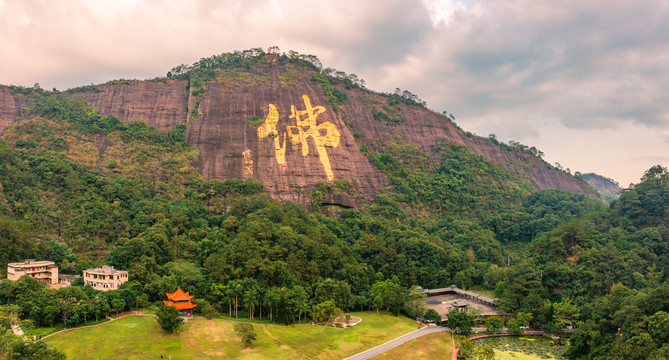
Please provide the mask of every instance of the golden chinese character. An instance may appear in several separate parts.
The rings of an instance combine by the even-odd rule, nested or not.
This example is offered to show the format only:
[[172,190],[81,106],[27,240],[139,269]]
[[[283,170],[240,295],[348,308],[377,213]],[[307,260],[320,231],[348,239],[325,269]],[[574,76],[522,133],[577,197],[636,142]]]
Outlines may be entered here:
[[[292,144],[301,144],[302,156],[308,155],[309,147],[307,140],[310,136],[313,139],[321,162],[324,167],[328,180],[333,180],[333,175],[327,152],[324,146],[334,147],[338,146],[340,139],[340,134],[335,125],[330,122],[324,122],[318,125],[316,120],[317,116],[325,111],[324,106],[318,106],[312,107],[309,97],[303,94],[303,99],[306,109],[304,110],[298,110],[293,104],[291,107],[291,114],[288,118],[295,119],[296,124],[291,126],[287,126],[287,132]],[[264,138],[275,132],[275,151],[278,163],[283,164],[285,160],[286,133],[283,134],[283,147],[280,143],[278,133],[276,126],[279,118],[277,108],[270,103],[268,115],[264,124],[258,128],[258,137]],[[306,115],[304,120],[301,118]]]
[[278,112],[276,108],[273,104],[269,104],[269,112],[265,122],[258,128],[257,133],[260,138],[264,138],[274,133],[275,152],[278,164],[283,164],[285,161],[285,149],[286,135],[284,132],[283,141],[283,146],[280,145],[278,133],[276,126],[278,122],[279,118]]

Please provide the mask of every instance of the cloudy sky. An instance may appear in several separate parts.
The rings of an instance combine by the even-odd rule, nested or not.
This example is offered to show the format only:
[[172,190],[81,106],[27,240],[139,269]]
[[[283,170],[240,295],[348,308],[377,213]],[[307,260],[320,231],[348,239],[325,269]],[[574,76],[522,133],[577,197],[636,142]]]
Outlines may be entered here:
[[486,137],[493,132],[502,141],[514,140],[541,149],[550,163],[558,162],[573,172],[594,172],[617,180],[623,186],[638,182],[644,171],[655,164],[669,166],[669,4],[662,0],[627,1],[454,0],[417,0],[213,1],[129,1],[58,1],[0,0],[0,83],[30,86],[38,82],[43,88],[59,90],[121,78],[144,79],[163,75],[176,64],[196,62],[199,58],[230,51],[273,46],[319,56],[323,64],[364,78],[369,88],[379,91],[393,91],[397,86],[419,95],[433,110],[452,112],[461,128]]

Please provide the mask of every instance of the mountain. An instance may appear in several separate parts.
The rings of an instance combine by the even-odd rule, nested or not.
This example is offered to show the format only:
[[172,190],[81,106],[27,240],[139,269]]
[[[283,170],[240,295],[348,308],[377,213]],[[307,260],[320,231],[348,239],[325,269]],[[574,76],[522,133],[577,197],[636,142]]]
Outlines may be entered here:
[[[0,87],[0,279],[8,263],[30,258],[54,261],[62,273],[73,274],[105,264],[130,272],[125,286],[99,294],[79,283],[53,292],[29,277],[0,284],[0,304],[17,304],[21,318],[49,328],[63,320],[69,328],[101,314],[108,316],[111,302],[125,299],[116,309],[141,307],[164,300],[164,294],[180,288],[198,296],[202,313],[219,310],[232,317],[234,293],[249,298],[234,304],[235,318],[275,313],[277,321],[288,324],[301,320],[312,309],[329,302],[343,310],[384,308],[416,318],[422,312],[412,287],[437,288],[454,284],[461,288],[494,291],[501,308],[511,314],[530,314],[530,325],[551,331],[570,323],[578,327],[570,339],[569,357],[633,358],[652,353],[648,358],[666,358],[666,331],[669,291],[669,219],[669,170],[655,165],[608,206],[579,173],[574,176],[543,161],[541,151],[515,142],[506,144],[463,131],[447,116],[431,111],[414,93],[398,90],[392,94],[372,92],[354,75],[322,68],[315,57],[291,52],[279,55],[256,50],[218,55],[172,69],[166,77],[146,81],[120,80],[58,92],[35,87]],[[275,301],[266,301],[262,294],[273,294]]]
[[[314,64],[313,57],[292,54],[283,56],[261,53],[236,52],[203,59],[190,67],[181,66],[172,70],[169,77],[147,81],[119,80],[95,86],[86,86],[68,91],[70,97],[80,97],[103,114],[115,116],[125,124],[137,119],[159,129],[172,129],[186,120],[186,142],[200,152],[193,164],[206,179],[249,178],[262,183],[272,197],[308,205],[318,184],[341,185],[349,190],[327,194],[320,202],[356,208],[363,199],[372,197],[390,186],[390,180],[370,160],[369,154],[377,152],[395,138],[416,146],[417,150],[430,156],[437,156],[439,146],[445,142],[461,145],[489,161],[506,169],[516,181],[529,189],[556,189],[598,198],[597,192],[584,182],[548,164],[525,147],[513,147],[463,131],[448,117],[430,110],[412,93],[382,94],[365,89],[357,78],[340,72],[323,70]],[[5,127],[22,120],[21,109],[31,103],[27,97],[0,86],[0,133]]]
[[604,197],[609,200],[617,199],[620,195],[622,191],[619,185],[615,180],[593,173],[582,174],[582,179],[592,186],[599,193]]

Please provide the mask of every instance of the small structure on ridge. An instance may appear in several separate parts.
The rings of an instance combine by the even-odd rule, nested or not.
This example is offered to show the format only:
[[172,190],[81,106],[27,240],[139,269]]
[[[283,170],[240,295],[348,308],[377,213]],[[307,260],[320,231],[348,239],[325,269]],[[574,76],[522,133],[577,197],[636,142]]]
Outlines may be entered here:
[[192,313],[192,309],[198,306],[190,301],[194,296],[190,296],[188,292],[184,292],[179,288],[173,293],[165,293],[169,300],[165,300],[163,301],[165,305],[174,307],[181,312],[185,312],[186,316],[193,317]]

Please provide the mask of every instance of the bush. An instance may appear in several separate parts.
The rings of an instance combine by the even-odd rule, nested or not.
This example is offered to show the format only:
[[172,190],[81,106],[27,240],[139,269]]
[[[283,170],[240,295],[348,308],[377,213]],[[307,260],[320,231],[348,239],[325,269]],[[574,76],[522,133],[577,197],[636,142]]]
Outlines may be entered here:
[[336,307],[333,301],[328,300],[319,304],[315,306],[312,312],[312,316],[315,321],[321,323],[325,323],[329,322],[333,320],[341,313],[340,309]]
[[256,126],[258,126],[265,122],[264,121],[263,119],[255,115],[245,121],[251,125]]
[[242,343],[249,347],[250,347],[257,337],[257,335],[252,324],[246,323],[236,323],[233,327],[236,334],[241,337]]

